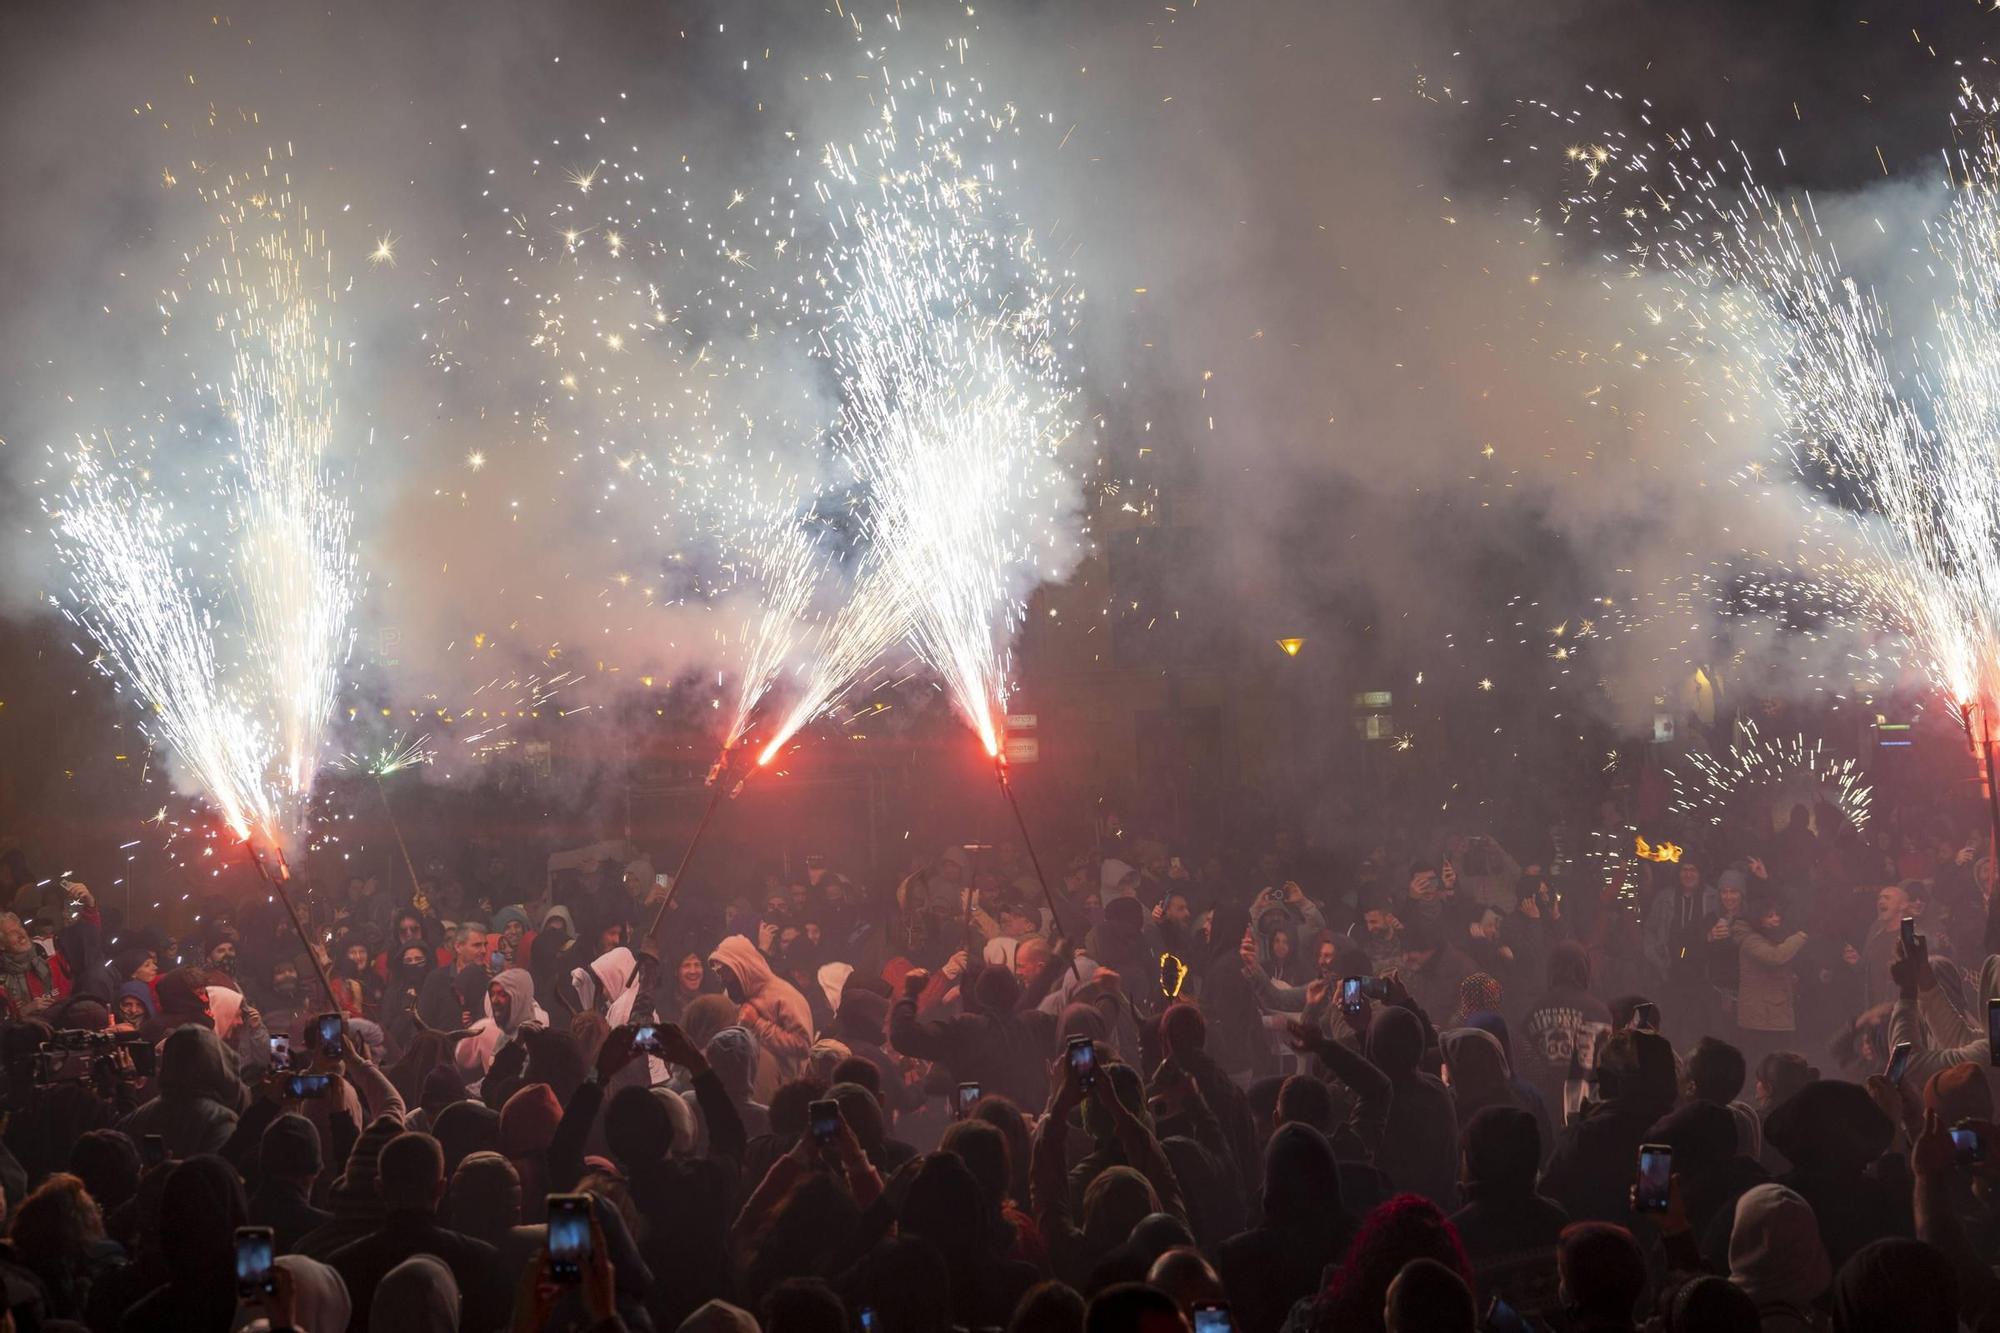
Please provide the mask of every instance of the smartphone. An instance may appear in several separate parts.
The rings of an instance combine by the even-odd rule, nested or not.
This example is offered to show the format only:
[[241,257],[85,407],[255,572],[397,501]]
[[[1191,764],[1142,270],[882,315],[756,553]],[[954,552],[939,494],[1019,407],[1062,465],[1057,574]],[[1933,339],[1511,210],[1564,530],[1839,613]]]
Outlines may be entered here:
[[1957,1127],[1950,1130],[1950,1135],[1956,1154],[1957,1164],[1962,1167],[1970,1167],[1984,1162],[1987,1157],[1987,1146],[1978,1130],[1967,1127]]
[[1642,1144],[1638,1153],[1638,1168],[1634,1204],[1635,1211],[1646,1213],[1664,1213],[1669,1209],[1672,1170],[1672,1148],[1665,1144]]
[[308,1047],[312,1049],[324,1049],[336,1055],[340,1053],[346,1029],[344,1017],[336,1011],[317,1015],[311,1022],[307,1030]]
[[826,1099],[811,1102],[808,1107],[809,1125],[815,1142],[822,1150],[831,1151],[839,1135],[842,1124],[842,1116],[839,1104],[836,1100]]
[[1349,1014],[1359,1014],[1365,1006],[1364,978],[1357,976],[1343,978],[1341,983],[1340,1000],[1342,1009]]
[[650,1024],[637,1027],[633,1035],[632,1048],[633,1052],[654,1056],[661,1055],[661,1050],[657,1026]]
[[1088,1091],[1094,1087],[1097,1075],[1094,1042],[1090,1037],[1072,1036],[1067,1043],[1067,1061],[1081,1089]]
[[495,950],[489,954],[489,970],[497,973],[506,970],[507,962],[505,954],[501,951]]
[[863,1333],[877,1333],[879,1326],[875,1310],[871,1307],[863,1306],[859,1313],[859,1326]]
[[574,1284],[581,1282],[584,1268],[591,1256],[592,1198],[586,1194],[551,1194],[546,1197],[547,1215],[547,1245],[551,1274],[557,1283]]
[[953,1106],[954,1112],[954,1119],[963,1120],[969,1117],[975,1104],[979,1101],[982,1094],[980,1084],[976,1082],[964,1082],[957,1085]]
[[272,1071],[279,1072],[287,1071],[291,1066],[291,1050],[289,1033],[274,1033],[269,1036],[269,1066]]
[[1995,1052],[2000,1052],[2000,998],[1989,1000],[1987,1004],[1986,1027],[1989,1044],[1989,1063],[2000,1064],[2000,1056],[1996,1056]]
[[301,1099],[315,1099],[327,1096],[332,1083],[332,1076],[325,1074],[292,1074],[287,1081],[287,1089],[289,1097]]
[[[1891,1084],[1900,1084],[1903,1078],[1913,1051],[1912,1043],[1902,1042],[1896,1045],[1892,1052],[1885,1071],[1885,1077]],[[1989,1033],[1991,1029],[1991,1012],[1989,1008]]]
[[168,1153],[162,1134],[145,1134],[141,1141],[140,1148],[143,1165],[148,1168],[165,1163],[168,1159]]
[[1191,1308],[1193,1319],[1193,1333],[1232,1333],[1233,1326],[1229,1306],[1226,1302],[1210,1301],[1195,1303]]
[[276,1294],[275,1275],[274,1234],[272,1228],[261,1226],[246,1226],[235,1229],[234,1238],[236,1278],[239,1296],[248,1298]]
[[1657,1006],[1651,1002],[1645,1002],[1635,1006],[1632,1023],[1633,1029],[1651,1032],[1658,1031],[1659,1016]]
[[1915,917],[1902,917],[1900,929],[1902,941],[1906,954],[1914,951],[1916,946]]
[[1496,1295],[1489,1305],[1483,1328],[1488,1333],[1532,1333],[1530,1326],[1520,1313],[1502,1297]]

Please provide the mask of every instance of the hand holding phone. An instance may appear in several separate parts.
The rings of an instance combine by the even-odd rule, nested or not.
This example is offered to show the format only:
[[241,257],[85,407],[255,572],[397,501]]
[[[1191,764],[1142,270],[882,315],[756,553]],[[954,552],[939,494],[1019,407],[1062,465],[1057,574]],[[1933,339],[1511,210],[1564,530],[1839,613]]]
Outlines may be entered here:
[[1219,1301],[1207,1301],[1194,1304],[1191,1308],[1193,1319],[1193,1333],[1233,1333],[1233,1324],[1229,1304]]
[[592,1253],[592,1197],[587,1194],[551,1194],[546,1197],[547,1215],[547,1242],[550,1272],[556,1282],[567,1285],[580,1283]]
[[329,1094],[333,1081],[333,1076],[326,1074],[294,1074],[287,1077],[286,1092],[288,1097],[295,1099],[313,1099],[324,1098]]
[[1901,918],[1900,933],[1906,956],[1914,951],[1917,937],[1915,932],[1916,918],[1909,916]]
[[1069,1040],[1066,1049],[1066,1057],[1071,1075],[1079,1089],[1087,1093],[1093,1089],[1097,1078],[1097,1066],[1094,1043],[1090,1037],[1072,1036]]
[[973,1108],[980,1099],[982,1094],[980,1084],[976,1082],[962,1082],[956,1087],[953,1105],[953,1119],[964,1120],[970,1116]]
[[271,1227],[247,1226],[236,1229],[234,1239],[236,1280],[239,1297],[256,1298],[270,1296],[276,1293],[274,1235]]
[[1664,1214],[1669,1211],[1671,1199],[1672,1148],[1665,1144],[1642,1144],[1639,1150],[1637,1176],[1633,1196],[1633,1206],[1635,1212]]
[[812,1101],[808,1107],[809,1128],[816,1148],[824,1155],[831,1156],[837,1152],[844,1125],[844,1121],[838,1101],[830,1099]]
[[[1909,1042],[1900,1042],[1894,1047],[1884,1075],[1888,1082],[1900,1086],[1913,1051],[1913,1045]],[[1991,1011],[1989,1007],[1989,1032],[1991,1027]]]

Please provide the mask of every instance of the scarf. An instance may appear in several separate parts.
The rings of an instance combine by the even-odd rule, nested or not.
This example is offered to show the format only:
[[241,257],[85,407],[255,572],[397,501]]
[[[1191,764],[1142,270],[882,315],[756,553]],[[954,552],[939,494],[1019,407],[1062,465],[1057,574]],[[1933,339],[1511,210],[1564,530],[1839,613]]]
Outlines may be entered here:
[[0,952],[0,981],[18,1013],[34,998],[27,983],[31,974],[39,984],[43,995],[49,995],[53,990],[51,972],[47,961],[37,948],[31,946],[19,952]]

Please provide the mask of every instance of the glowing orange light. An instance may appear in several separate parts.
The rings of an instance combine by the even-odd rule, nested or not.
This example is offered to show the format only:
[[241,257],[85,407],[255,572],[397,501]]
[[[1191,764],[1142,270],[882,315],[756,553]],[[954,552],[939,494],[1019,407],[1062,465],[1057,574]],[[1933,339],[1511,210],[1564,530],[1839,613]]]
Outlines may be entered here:
[[1297,657],[1302,648],[1305,641],[1302,637],[1288,637],[1276,639],[1277,646],[1289,657]]

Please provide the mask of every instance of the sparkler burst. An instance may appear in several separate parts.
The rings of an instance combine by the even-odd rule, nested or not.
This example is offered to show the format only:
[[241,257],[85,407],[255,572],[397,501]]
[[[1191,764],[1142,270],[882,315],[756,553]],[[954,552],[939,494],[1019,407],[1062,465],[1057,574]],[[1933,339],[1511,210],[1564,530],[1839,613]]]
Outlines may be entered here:
[[437,754],[430,744],[430,737],[427,733],[412,740],[401,734],[376,750],[345,754],[337,763],[339,767],[381,778],[418,766],[432,763]]
[[[1735,422],[1775,417],[1776,457],[1747,463],[1735,483],[1799,504],[1799,533],[1787,550],[1760,555],[1771,599],[1816,602],[1818,618],[1858,637],[1889,630],[1893,655],[1957,706],[2000,699],[2000,482],[2000,349],[1990,334],[2000,316],[2000,151],[1992,129],[1995,105],[1965,86],[1959,121],[1970,142],[1951,156],[1951,183],[1905,271],[1868,286],[1847,269],[1811,197],[1779,197],[1758,183],[1749,156],[1734,144],[1711,151],[1691,132],[1639,144],[1613,135],[1574,158],[1589,170],[1584,187],[1564,204],[1565,222],[1629,240],[1619,264],[1646,289],[1645,309],[1703,388]],[[1902,329],[1882,292],[1932,293]]]
[[1676,814],[1701,818],[1717,826],[1753,792],[1766,792],[1771,799],[1823,800],[1833,804],[1856,830],[1864,828],[1871,814],[1872,790],[1856,760],[1833,757],[1818,738],[1809,747],[1801,733],[1788,739],[1766,740],[1751,718],[1739,720],[1730,746],[1720,754],[1698,749],[1688,752],[1685,773],[1679,766],[1669,770],[1673,792],[1670,807]]
[[[1075,432],[1075,384],[1064,360],[1082,293],[1043,258],[1031,230],[1001,208],[999,145],[1017,133],[1014,111],[987,112],[978,105],[976,83],[961,103],[952,79],[919,76],[901,81],[884,107],[884,122],[865,137],[867,163],[829,146],[822,194],[836,210],[838,315],[821,337],[841,377],[842,404],[831,442],[868,491],[868,532],[882,571],[907,611],[914,647],[937,673],[989,755],[1000,753],[996,714],[1005,709],[1012,637],[1025,615],[1026,594],[1040,577],[1059,576],[1073,557],[1078,487],[1062,451]],[[942,87],[947,103],[897,114],[898,100]]]
[[342,356],[322,307],[332,299],[329,259],[290,196],[262,182],[248,194],[232,179],[213,196],[223,207],[221,238],[205,249],[220,262],[207,291],[218,301],[224,342],[205,341],[190,357],[225,355],[229,373],[203,395],[232,425],[226,439],[182,432],[211,453],[200,471],[211,488],[182,508],[163,497],[162,476],[183,473],[183,462],[136,433],[124,448],[90,440],[68,457],[69,475],[48,507],[59,556],[69,571],[71,600],[62,608],[101,648],[100,666],[145,705],[144,727],[179,758],[183,780],[203,791],[235,834],[279,848],[300,834],[351,633],[356,587],[348,508],[335,491],[326,457],[334,430],[333,373]]

